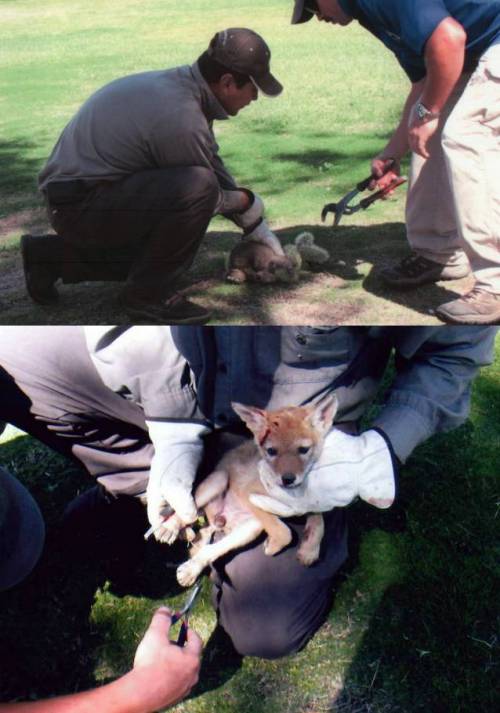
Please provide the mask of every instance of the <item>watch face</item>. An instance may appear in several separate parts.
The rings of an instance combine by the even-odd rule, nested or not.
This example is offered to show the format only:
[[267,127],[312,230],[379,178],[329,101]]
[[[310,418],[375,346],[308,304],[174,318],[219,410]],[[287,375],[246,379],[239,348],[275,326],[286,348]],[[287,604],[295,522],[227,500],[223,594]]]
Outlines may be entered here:
[[428,111],[424,106],[424,105],[419,102],[420,103],[417,103],[416,109],[417,115],[419,119],[424,119],[429,112]]

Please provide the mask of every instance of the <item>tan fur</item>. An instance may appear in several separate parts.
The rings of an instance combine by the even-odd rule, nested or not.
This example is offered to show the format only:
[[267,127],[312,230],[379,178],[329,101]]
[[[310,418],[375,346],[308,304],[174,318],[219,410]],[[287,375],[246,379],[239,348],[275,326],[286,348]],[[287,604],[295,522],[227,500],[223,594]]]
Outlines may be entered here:
[[329,260],[330,255],[326,250],[315,244],[313,233],[305,231],[296,236],[293,244],[287,244],[284,248],[285,255],[278,255],[266,244],[248,240],[237,243],[228,256],[226,271],[226,281],[240,284],[246,282],[275,283],[293,283],[298,281],[302,267],[317,268]]
[[265,244],[253,241],[242,241],[233,248],[229,256],[226,274],[226,280],[236,283],[242,283],[246,281],[265,283],[272,283],[280,280],[282,275],[291,280],[296,276],[295,264],[289,256],[277,254]]
[[[201,543],[193,548],[192,558],[177,569],[177,579],[183,586],[190,586],[206,566],[228,552],[251,542],[263,531],[268,535],[264,545],[266,555],[276,554],[290,543],[292,534],[288,526],[276,516],[253,506],[249,499],[250,494],[268,494],[266,486],[294,487],[303,481],[321,453],[324,438],[331,426],[337,405],[336,397],[330,397],[319,406],[290,407],[273,412],[233,403],[233,407],[254,434],[254,440],[246,442],[226,454],[212,473],[200,485],[194,494],[197,507],[204,508],[209,524],[201,534]],[[321,514],[308,515],[303,538],[297,554],[300,563],[308,566],[318,559],[323,530],[323,519]],[[182,528],[183,524],[175,514],[165,524],[175,537]],[[224,535],[219,539],[210,543],[211,536],[216,533]]]

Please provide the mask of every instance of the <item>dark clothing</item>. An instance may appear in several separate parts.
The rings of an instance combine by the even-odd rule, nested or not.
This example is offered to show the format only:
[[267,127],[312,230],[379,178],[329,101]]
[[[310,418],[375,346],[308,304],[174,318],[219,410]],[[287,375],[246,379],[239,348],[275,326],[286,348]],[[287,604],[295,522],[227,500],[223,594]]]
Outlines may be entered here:
[[424,60],[425,44],[440,22],[447,17],[451,17],[462,25],[467,34],[465,61],[465,70],[473,69],[479,58],[488,47],[500,40],[500,0],[408,0],[339,0],[342,9],[384,43],[393,53],[411,81],[416,82],[425,77],[426,71]]
[[161,300],[173,293],[175,282],[191,265],[213,214],[219,197],[219,187],[214,174],[207,168],[192,166],[143,171],[115,181],[76,180],[50,183],[47,188],[48,215],[52,225],[61,240],[53,251],[53,261],[60,263],[61,277],[66,284],[89,280],[110,281],[126,281],[125,295],[148,300]]
[[297,543],[304,529],[304,519],[286,520],[294,534],[292,544],[277,556],[265,556],[263,544],[264,537],[259,538],[255,543],[214,563],[211,577],[214,584],[213,599],[219,622],[230,636],[235,648],[240,654],[272,659],[292,654],[301,649],[324,621],[330,609],[333,595],[332,580],[347,557],[347,514],[345,510],[338,508],[324,515],[325,529],[319,560],[310,567],[305,567],[297,560]]
[[117,79],[95,92],[82,106],[63,131],[39,177],[39,186],[47,202],[49,219],[61,241],[40,240],[38,262],[52,262],[52,274],[67,283],[110,280],[127,281],[124,297],[159,303],[173,294],[176,280],[190,267],[211,219],[222,205],[222,189],[235,189],[235,182],[221,160],[212,127],[214,121],[227,119],[228,115],[208,86],[196,64],[163,71],[146,72]]
[[226,120],[229,116],[207,85],[196,63],[167,70],[146,72],[119,78],[99,89],[86,101],[64,129],[39,177],[39,187],[43,192],[51,182],[78,179],[116,181],[134,173],[151,170],[183,166],[199,166],[212,170],[223,188],[231,188],[235,185],[218,154],[218,147],[212,130],[213,120]]

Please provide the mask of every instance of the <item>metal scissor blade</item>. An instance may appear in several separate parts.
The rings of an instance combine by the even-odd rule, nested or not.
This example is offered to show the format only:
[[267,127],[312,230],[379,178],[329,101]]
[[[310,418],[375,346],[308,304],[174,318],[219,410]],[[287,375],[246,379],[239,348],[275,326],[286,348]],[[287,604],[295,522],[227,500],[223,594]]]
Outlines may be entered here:
[[180,619],[184,617],[189,612],[198,596],[201,590],[202,586],[202,581],[200,578],[195,584],[192,589],[187,598],[182,608],[172,616],[172,625],[176,623]]

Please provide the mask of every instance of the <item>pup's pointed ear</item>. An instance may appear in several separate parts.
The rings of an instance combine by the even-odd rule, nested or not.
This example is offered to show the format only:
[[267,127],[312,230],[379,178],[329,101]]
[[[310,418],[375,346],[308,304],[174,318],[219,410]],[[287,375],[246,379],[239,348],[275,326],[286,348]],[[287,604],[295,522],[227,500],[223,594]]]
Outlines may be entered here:
[[253,434],[258,437],[266,428],[267,421],[265,412],[258,408],[241,404],[236,402],[231,402],[231,405],[234,410],[246,424]]
[[338,407],[338,399],[333,393],[320,402],[314,409],[311,414],[310,419],[313,426],[318,429],[324,434],[328,432],[332,426]]

